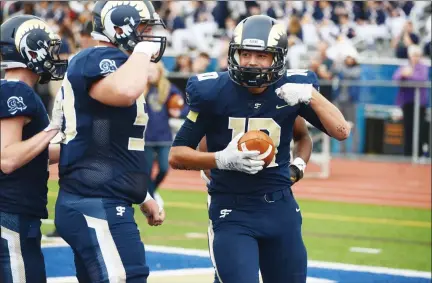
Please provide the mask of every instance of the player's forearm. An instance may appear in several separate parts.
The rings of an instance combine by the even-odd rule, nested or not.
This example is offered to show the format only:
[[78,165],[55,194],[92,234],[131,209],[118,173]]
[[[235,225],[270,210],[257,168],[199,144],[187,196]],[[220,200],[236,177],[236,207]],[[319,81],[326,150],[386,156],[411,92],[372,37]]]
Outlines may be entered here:
[[49,147],[49,163],[50,165],[58,163],[60,158],[60,145],[58,144],[50,144]]
[[148,67],[150,63],[150,56],[143,53],[133,53],[129,58],[117,71],[112,74],[113,78],[112,78],[114,86],[116,86],[120,94],[126,94],[132,97],[137,98],[143,93],[146,87],[147,83],[148,71]]
[[203,152],[198,151],[186,146],[175,146],[171,148],[169,156],[169,163],[172,168],[180,170],[203,170],[216,168],[215,153]]
[[47,132],[43,131],[37,134],[31,138],[8,146],[2,149],[1,156],[1,171],[6,174],[10,174],[28,163],[37,156],[44,150],[47,148],[50,142],[56,135],[58,131],[56,130],[52,130]]
[[312,94],[312,98],[310,102],[311,107],[315,112],[319,118],[322,124],[327,131],[329,135],[336,139],[340,141],[344,140],[349,137],[350,131],[350,126],[348,122],[347,122],[338,108],[322,96],[319,92],[314,89]]
[[293,154],[293,159],[297,158],[301,158],[305,163],[309,163],[308,162],[312,153],[313,145],[312,139],[309,134],[307,134],[294,141]]
[[141,53],[134,53],[129,58],[119,69],[94,85],[90,91],[90,96],[95,99],[107,105],[119,107],[126,107],[134,104],[137,99],[144,91],[147,85],[148,75],[148,69],[150,62],[150,58],[148,55]]

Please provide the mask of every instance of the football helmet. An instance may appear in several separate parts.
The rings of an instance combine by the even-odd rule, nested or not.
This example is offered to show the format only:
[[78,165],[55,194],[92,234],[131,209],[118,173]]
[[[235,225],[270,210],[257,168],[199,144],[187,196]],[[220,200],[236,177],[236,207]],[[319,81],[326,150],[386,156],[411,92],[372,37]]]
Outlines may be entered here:
[[[235,28],[232,39],[229,46],[228,63],[228,69],[230,78],[237,84],[247,87],[265,87],[275,83],[285,74],[286,68],[285,59],[287,52],[288,44],[286,30],[282,24],[277,23],[275,19],[264,15],[255,15],[242,20]],[[269,68],[244,67],[239,64],[239,50],[248,50],[268,52],[273,53],[273,63]]]
[[142,22],[147,26],[152,27],[153,34],[155,27],[159,27],[165,29],[165,25],[156,12],[151,2],[147,0],[142,1],[97,1],[93,10],[93,28],[92,37],[96,40],[109,42],[126,51],[132,52],[138,42],[145,41],[156,42],[160,43],[160,49],[157,57],[152,58],[152,62],[157,62],[161,59],[166,47],[166,37],[143,33],[138,32],[138,27]]
[[63,80],[68,64],[68,60],[61,60],[59,56],[61,41],[59,36],[53,32],[46,22],[36,16],[28,15],[20,15],[11,18],[4,22],[1,26],[0,44],[1,60],[1,69],[24,68],[29,69],[40,76],[39,83],[43,84],[53,80]]

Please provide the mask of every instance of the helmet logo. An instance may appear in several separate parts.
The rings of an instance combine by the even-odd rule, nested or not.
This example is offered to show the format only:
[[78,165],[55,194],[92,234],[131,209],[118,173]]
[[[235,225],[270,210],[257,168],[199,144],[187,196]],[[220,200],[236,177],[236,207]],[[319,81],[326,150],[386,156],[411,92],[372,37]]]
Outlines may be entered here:
[[[18,27],[15,37],[15,45],[18,51],[22,56],[27,58],[31,62],[35,63],[44,61],[48,54],[47,50],[49,47],[49,40],[59,39],[57,35],[53,33],[53,32],[46,23],[38,19],[32,19],[25,22]],[[44,38],[44,40],[40,40],[36,41],[33,39],[36,33],[38,38]],[[42,32],[44,36],[40,36]]]
[[[102,24],[109,35],[117,39],[127,38],[131,35],[133,31],[132,27],[133,27],[137,24],[136,20],[140,18],[146,18],[150,19],[150,13],[147,7],[143,1],[108,1],[103,8],[101,12],[101,18]],[[116,32],[115,27],[118,27],[122,29],[122,33],[120,34]],[[123,9],[117,9],[121,7],[127,9],[126,13]],[[123,14],[121,11],[123,10]]]
[[243,21],[238,24],[233,33],[233,41],[237,44],[241,44],[243,29]]
[[269,46],[273,47],[277,46],[281,37],[286,34],[286,32],[285,27],[281,24],[275,24],[270,31],[268,38],[268,42],[267,46]]
[[20,110],[21,112],[27,108],[28,107],[24,104],[23,99],[22,97],[12,96],[7,100],[8,109],[9,107],[8,111],[13,115],[15,114]]

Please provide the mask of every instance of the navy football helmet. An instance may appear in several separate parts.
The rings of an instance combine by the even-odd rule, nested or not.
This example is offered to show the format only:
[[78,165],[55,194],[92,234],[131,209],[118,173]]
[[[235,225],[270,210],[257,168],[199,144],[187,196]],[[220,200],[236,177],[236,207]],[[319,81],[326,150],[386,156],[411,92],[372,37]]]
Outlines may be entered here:
[[[138,32],[138,26],[142,23],[153,29],[156,27],[167,28],[156,12],[150,1],[145,0],[143,1],[97,1],[93,10],[93,28],[92,37],[96,40],[109,42],[126,51],[132,52],[138,42],[145,41],[160,42],[160,50],[156,58],[152,58],[152,62],[157,62],[161,59],[166,47],[166,37],[162,36],[152,35]],[[117,32],[116,28],[120,29],[121,33]]]
[[[277,23],[275,19],[262,15],[255,15],[245,19],[238,24],[235,29],[233,38],[230,43],[228,58],[228,69],[230,77],[237,84],[247,87],[265,87],[275,83],[284,76],[286,69],[285,59],[288,47],[288,42],[285,27],[281,24]],[[242,67],[239,63],[239,50],[248,50],[268,52],[273,53],[273,64],[268,68]]]
[[0,42],[1,64],[1,69],[25,68],[29,69],[40,76],[39,83],[43,84],[53,80],[63,80],[68,64],[68,60],[61,60],[59,56],[61,41],[58,35],[53,32],[46,22],[36,16],[26,15],[20,15],[11,18],[4,22],[1,26]]

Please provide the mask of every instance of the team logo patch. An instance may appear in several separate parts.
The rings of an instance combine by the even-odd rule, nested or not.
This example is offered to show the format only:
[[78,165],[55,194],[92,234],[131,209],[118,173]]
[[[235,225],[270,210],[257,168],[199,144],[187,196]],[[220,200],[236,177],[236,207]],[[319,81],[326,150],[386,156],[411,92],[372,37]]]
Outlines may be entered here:
[[101,74],[106,76],[107,75],[116,71],[117,69],[116,62],[113,60],[108,59],[104,59],[100,62],[99,66],[101,70]]
[[22,111],[21,112],[27,108],[28,107],[24,104],[23,99],[22,97],[12,96],[7,100],[8,110],[12,115],[16,114],[18,111]]

